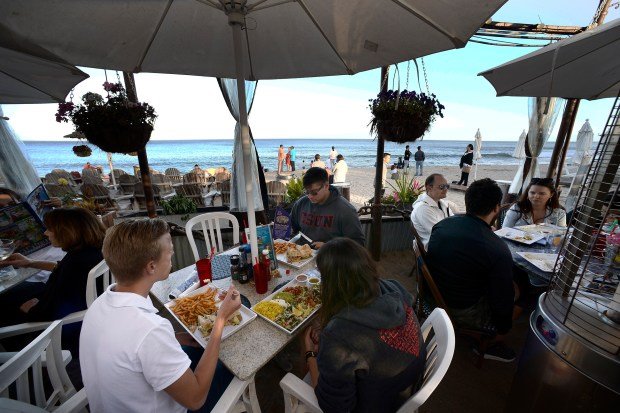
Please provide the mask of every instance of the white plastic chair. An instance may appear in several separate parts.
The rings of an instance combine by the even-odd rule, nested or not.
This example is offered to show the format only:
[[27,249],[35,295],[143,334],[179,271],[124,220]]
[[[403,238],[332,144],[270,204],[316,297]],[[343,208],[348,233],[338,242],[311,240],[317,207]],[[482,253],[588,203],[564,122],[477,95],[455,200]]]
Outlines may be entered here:
[[[105,261],[103,260],[90,270],[87,278],[86,295],[86,301],[87,307],[90,307],[97,297],[97,278],[103,277],[103,285],[104,291],[113,281],[113,277]],[[0,328],[0,339],[42,330],[46,329],[52,322],[47,321],[45,322],[35,322],[23,323]],[[64,325],[82,321],[87,310],[77,311],[62,318],[61,320]],[[71,359],[71,355],[69,351],[63,351],[63,356],[66,365]]]
[[[427,355],[422,387],[406,401],[396,413],[408,413],[415,412],[429,397],[439,384],[447,372],[453,357],[455,346],[455,333],[451,322],[446,312],[442,309],[436,308],[429,316],[421,328],[423,337],[426,344]],[[313,388],[295,375],[289,373],[279,382],[284,394],[285,413],[300,413],[305,412],[322,413]],[[435,334],[429,339],[432,330]]]
[[[53,322],[34,340],[0,367],[0,411],[36,412],[41,411],[74,412],[83,410],[87,404],[87,400],[85,390],[77,393],[69,378],[63,363],[60,346],[62,321],[58,320]],[[47,361],[45,370],[52,388],[50,396],[46,398],[44,386],[43,365],[42,360],[44,354]],[[15,383],[16,393],[16,400],[9,399],[9,387]],[[30,405],[32,395],[36,407]],[[31,396],[31,387],[34,392]],[[32,376],[32,383],[29,382]]]
[[190,219],[185,226],[186,234],[196,261],[200,259],[197,247],[192,230],[195,225],[200,224],[208,252],[209,254],[213,246],[218,253],[224,251],[224,245],[222,241],[220,220],[227,220],[232,222],[233,238],[233,244],[239,244],[239,224],[237,218],[231,214],[223,212],[212,212],[199,215]]
[[234,377],[224,393],[217,402],[212,411],[220,413],[240,413],[244,412],[253,413],[259,413],[261,412],[256,393],[254,375],[249,379],[244,381]]

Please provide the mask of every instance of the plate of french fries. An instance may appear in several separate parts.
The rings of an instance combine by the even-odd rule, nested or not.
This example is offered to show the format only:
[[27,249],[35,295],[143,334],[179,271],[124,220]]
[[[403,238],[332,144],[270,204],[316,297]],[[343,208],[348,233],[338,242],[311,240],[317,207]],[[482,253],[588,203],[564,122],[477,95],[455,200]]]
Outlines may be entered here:
[[274,250],[276,255],[276,259],[280,262],[295,268],[299,269],[315,258],[316,250],[313,250],[310,245],[312,241],[307,237],[300,233],[289,241],[278,239],[274,240]]
[[[185,295],[166,303],[165,307],[194,338],[200,344],[204,347],[206,346],[217,315],[217,311],[221,303],[220,294],[225,294],[226,291],[220,290],[210,283]],[[222,334],[222,341],[256,318],[256,314],[242,304],[239,309],[227,322]]]

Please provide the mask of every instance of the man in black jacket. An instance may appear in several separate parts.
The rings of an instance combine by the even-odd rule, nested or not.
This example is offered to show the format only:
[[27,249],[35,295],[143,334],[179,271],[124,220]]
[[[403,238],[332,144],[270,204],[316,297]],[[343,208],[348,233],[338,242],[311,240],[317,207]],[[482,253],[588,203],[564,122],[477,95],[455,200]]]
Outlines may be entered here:
[[414,155],[414,159],[416,163],[416,176],[422,176],[423,174],[423,164],[425,160],[425,154],[422,150],[420,145],[416,148],[418,149]]
[[504,241],[494,234],[491,223],[499,211],[503,193],[495,181],[487,178],[474,182],[465,194],[466,214],[450,217],[439,222],[433,227],[428,247],[427,261],[432,275],[451,313],[454,322],[461,326],[479,328],[488,323],[494,324],[498,333],[498,339],[487,351],[485,358],[508,362],[513,361],[515,357],[514,351],[503,344],[500,339],[512,328],[512,321],[514,294],[511,253]]

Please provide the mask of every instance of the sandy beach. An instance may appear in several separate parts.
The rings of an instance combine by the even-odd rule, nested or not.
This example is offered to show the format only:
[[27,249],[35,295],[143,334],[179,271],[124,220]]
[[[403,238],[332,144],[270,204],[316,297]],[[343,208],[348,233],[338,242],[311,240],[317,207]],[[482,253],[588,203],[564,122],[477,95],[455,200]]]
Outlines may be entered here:
[[[360,207],[374,196],[374,189],[373,185],[375,170],[374,168],[350,168],[347,174],[347,181],[351,183],[351,202],[356,208]],[[477,178],[479,179],[488,177],[497,180],[512,180],[517,170],[518,165],[478,165]],[[422,184],[428,174],[439,173],[444,175],[449,183],[460,178],[460,171],[458,166],[446,166],[430,165],[424,168],[424,176],[416,177]],[[465,211],[464,198],[464,192],[457,190],[450,190],[448,193],[448,199],[456,204],[460,210]],[[265,173],[267,181],[275,180],[276,173],[272,171]],[[471,172],[469,183],[473,182],[474,171]],[[393,181],[388,178],[388,183]],[[385,192],[390,192],[388,188]]]

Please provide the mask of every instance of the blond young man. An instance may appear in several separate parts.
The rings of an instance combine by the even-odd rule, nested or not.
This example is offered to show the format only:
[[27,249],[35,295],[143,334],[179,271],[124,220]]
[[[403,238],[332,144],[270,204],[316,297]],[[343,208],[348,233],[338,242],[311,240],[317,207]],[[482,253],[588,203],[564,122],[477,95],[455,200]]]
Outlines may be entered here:
[[190,367],[191,361],[179,343],[190,344],[187,336],[177,338],[169,321],[159,316],[148,295],[154,283],[167,279],[170,271],[173,248],[167,223],[159,219],[126,220],[109,229],[104,241],[103,255],[116,281],[91,306],[85,315],[80,340],[80,364],[91,412],[129,412],[138,411],[161,412],[184,412],[188,409],[210,411],[226,387],[232,376],[224,383],[216,373],[222,330],[227,320],[240,306],[239,294],[233,287],[229,289],[218,312],[216,321],[207,346],[193,371]]

